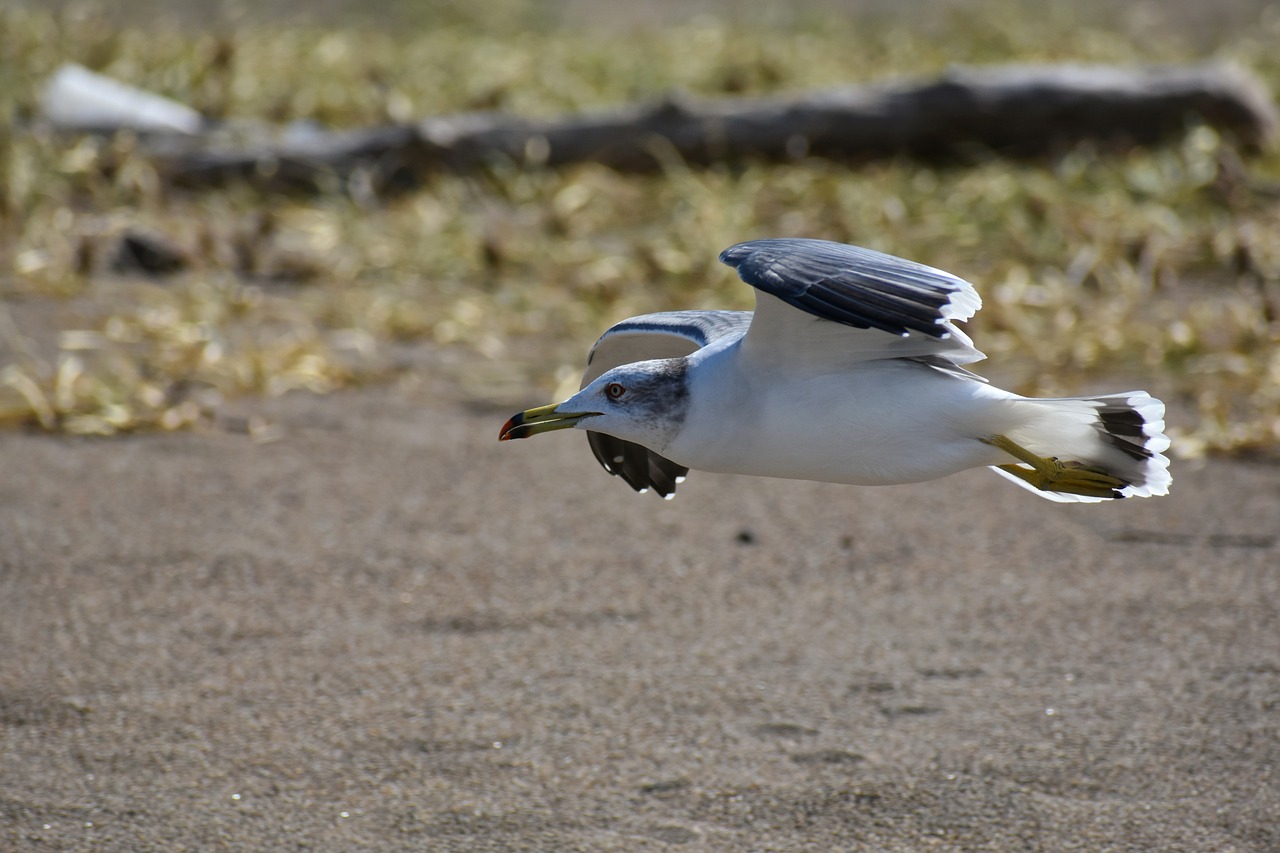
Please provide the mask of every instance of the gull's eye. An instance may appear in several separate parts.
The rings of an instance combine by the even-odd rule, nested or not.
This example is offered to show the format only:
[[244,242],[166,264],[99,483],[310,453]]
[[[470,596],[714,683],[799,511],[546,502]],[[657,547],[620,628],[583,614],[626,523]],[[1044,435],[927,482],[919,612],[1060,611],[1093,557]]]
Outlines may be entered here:
[[612,400],[620,399],[626,392],[625,387],[619,383],[615,382],[607,385],[605,389],[606,395]]

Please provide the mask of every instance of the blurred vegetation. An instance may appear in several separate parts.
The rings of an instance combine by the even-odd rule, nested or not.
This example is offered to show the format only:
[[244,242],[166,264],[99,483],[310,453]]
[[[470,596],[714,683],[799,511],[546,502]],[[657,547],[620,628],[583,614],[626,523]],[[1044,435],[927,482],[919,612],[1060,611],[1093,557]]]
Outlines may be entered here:
[[[858,243],[951,270],[976,283],[987,304],[970,329],[1002,382],[1025,393],[1079,393],[1130,380],[1165,395],[1192,419],[1174,425],[1179,452],[1275,449],[1280,435],[1280,154],[1247,155],[1206,127],[1190,127],[1183,142],[1156,150],[1100,151],[1084,146],[1043,161],[1011,163],[978,154],[964,167],[937,168],[906,161],[850,166],[815,160],[778,165],[741,163],[697,171],[673,160],[657,175],[626,175],[593,166],[530,172],[495,163],[482,174],[435,177],[414,193],[379,200],[340,192],[316,197],[263,195],[243,186],[215,193],[165,187],[127,134],[108,139],[50,134],[32,121],[41,83],[69,60],[186,103],[213,117],[356,127],[481,108],[547,116],[682,90],[706,96],[798,90],[938,72],[950,64],[1017,61],[1176,62],[1212,55],[1239,61],[1280,91],[1280,12],[1266,11],[1212,41],[1088,26],[1060,7],[988,3],[911,22],[796,15],[784,25],[703,18],[621,29],[553,25],[526,2],[479,0],[419,7],[397,26],[297,24],[229,18],[217,26],[189,27],[160,19],[123,23],[91,5],[0,9],[0,104],[14,119],[0,129],[0,253],[12,275],[0,276],[0,422],[79,433],[182,428],[209,419],[225,397],[303,389],[319,392],[386,378],[406,368],[396,354],[422,341],[468,352],[453,370],[464,393],[480,398],[534,401],[575,379],[588,346],[607,325],[634,313],[688,307],[750,307],[752,295],[715,257],[728,244],[762,236],[811,236]],[[160,279],[112,267],[119,240],[126,233],[156,235],[180,252],[184,270]]]

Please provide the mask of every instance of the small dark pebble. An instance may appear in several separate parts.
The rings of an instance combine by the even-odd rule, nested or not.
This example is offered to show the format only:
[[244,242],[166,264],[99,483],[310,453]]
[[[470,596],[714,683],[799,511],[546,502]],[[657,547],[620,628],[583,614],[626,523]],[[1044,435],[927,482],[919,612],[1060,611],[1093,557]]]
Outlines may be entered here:
[[764,736],[797,737],[813,736],[818,734],[818,730],[797,724],[781,722],[783,723],[769,723],[758,726],[753,730],[757,735]]
[[754,532],[749,529],[742,529],[737,534],[735,538],[737,543],[741,545],[751,545],[756,543],[756,536]]
[[902,716],[922,716],[940,713],[942,709],[934,707],[921,705],[901,705],[899,706],[884,706],[880,708],[881,713],[890,718]]
[[874,682],[858,683],[851,684],[848,690],[849,694],[857,694],[862,692],[871,693],[883,693],[892,692],[895,688],[893,683],[885,681],[872,681]]
[[983,675],[984,671],[980,668],[976,667],[968,668],[927,668],[918,670],[921,676],[928,678],[953,679],[975,678]]
[[687,788],[691,785],[688,780],[681,778],[676,778],[641,785],[639,789],[641,793],[650,794],[659,794],[670,793],[682,790]]
[[113,271],[122,273],[141,272],[156,275],[164,275],[176,272],[187,266],[188,262],[183,251],[159,236],[137,232],[128,232],[120,240],[112,265]]

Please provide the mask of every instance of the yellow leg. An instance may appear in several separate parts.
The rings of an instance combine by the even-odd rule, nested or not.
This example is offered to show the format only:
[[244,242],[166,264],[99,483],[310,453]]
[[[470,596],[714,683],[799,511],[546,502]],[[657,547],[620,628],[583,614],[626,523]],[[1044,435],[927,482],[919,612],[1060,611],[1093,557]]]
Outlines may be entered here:
[[1037,489],[1092,497],[1111,498],[1121,497],[1117,491],[1130,484],[1098,468],[1075,462],[1063,462],[1055,458],[1042,457],[1032,453],[1003,435],[993,435],[982,440],[1004,451],[1025,464],[1001,465],[997,467],[1026,481]]

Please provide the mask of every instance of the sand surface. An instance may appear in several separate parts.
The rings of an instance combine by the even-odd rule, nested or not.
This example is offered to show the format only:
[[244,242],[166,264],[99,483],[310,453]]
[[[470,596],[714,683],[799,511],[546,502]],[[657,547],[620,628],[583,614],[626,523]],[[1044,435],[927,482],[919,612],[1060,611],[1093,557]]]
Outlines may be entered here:
[[270,445],[229,430],[96,441],[0,433],[0,850],[436,850],[491,851],[1076,850],[1277,851],[1280,834],[1280,469],[1233,462],[1176,465],[1172,497],[1094,507],[1043,502],[984,471],[925,485],[874,489],[694,474],[673,503],[635,494],[597,469],[580,434],[499,445],[496,430],[509,411],[481,410],[424,386],[255,404],[286,433]]

